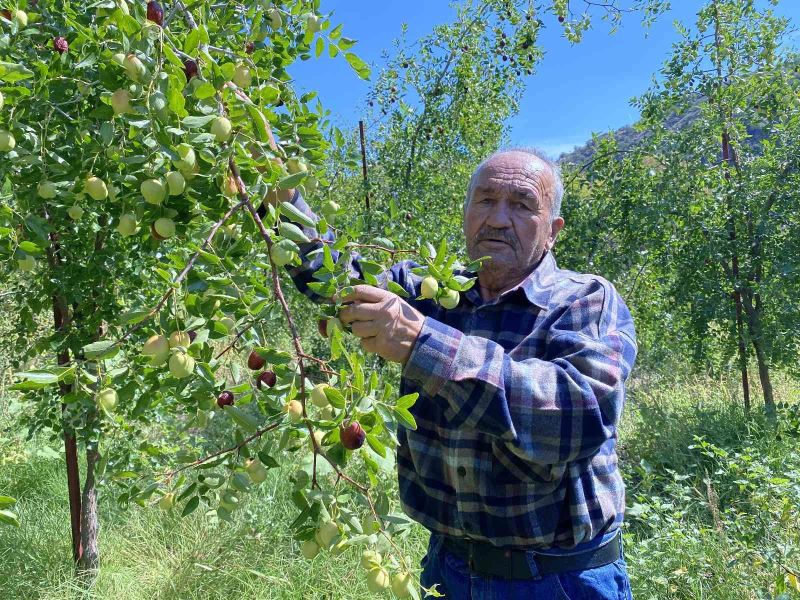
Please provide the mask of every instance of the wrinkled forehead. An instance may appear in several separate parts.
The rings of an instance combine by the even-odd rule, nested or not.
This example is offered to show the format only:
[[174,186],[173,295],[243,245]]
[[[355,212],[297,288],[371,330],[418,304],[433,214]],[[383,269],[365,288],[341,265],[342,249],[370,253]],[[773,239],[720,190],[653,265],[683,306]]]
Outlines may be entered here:
[[553,184],[553,175],[549,166],[538,158],[527,153],[509,152],[494,156],[481,165],[472,177],[471,193],[478,191],[494,191],[517,195],[535,196],[540,198],[548,196]]

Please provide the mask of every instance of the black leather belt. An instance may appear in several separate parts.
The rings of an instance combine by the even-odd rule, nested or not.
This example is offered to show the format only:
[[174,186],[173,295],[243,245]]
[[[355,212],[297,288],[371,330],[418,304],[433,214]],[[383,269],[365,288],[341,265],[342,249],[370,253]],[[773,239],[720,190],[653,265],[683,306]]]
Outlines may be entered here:
[[543,554],[533,551],[538,574],[532,573],[525,551],[500,548],[487,543],[452,537],[444,537],[443,548],[466,562],[472,572],[477,574],[508,579],[532,579],[546,575],[594,568],[615,562],[621,555],[621,537],[619,532],[613,539],[599,547],[568,555],[555,555]]

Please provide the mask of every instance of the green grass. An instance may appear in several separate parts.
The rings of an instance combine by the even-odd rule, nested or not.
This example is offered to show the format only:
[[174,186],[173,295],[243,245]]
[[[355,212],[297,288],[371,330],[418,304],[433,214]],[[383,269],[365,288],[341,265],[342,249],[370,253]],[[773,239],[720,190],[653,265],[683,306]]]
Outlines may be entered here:
[[[780,376],[776,382],[777,398],[791,404],[781,412],[784,425],[775,432],[757,419],[746,422],[734,396],[735,384],[698,379],[652,382],[632,388],[620,436],[620,456],[628,487],[629,514],[625,532],[626,554],[636,599],[729,599],[790,598],[785,568],[800,568],[800,416],[790,413],[800,397],[799,385]],[[201,510],[185,519],[151,508],[132,507],[124,512],[106,497],[101,501],[101,573],[89,590],[83,590],[73,577],[63,461],[52,456],[41,439],[24,444],[18,436],[0,436],[0,492],[19,498],[14,508],[20,518],[20,528],[0,527],[0,588],[3,599],[193,599],[364,598],[368,595],[355,548],[338,557],[322,555],[310,562],[301,558],[287,527],[297,513],[288,498],[289,471],[275,470],[236,514],[233,524],[211,524]],[[424,551],[427,536],[418,527],[401,543],[417,565]],[[13,423],[14,418],[0,411],[0,429]]]

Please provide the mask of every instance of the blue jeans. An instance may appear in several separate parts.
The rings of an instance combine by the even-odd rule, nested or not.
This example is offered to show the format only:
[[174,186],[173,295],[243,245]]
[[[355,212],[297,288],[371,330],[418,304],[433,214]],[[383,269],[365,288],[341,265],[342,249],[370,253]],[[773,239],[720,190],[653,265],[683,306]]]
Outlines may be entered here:
[[[509,580],[479,575],[470,572],[466,562],[442,548],[443,538],[437,534],[431,534],[427,553],[422,562],[423,571],[421,577],[422,586],[428,588],[437,583],[437,590],[451,600],[632,600],[630,584],[623,555],[615,562],[597,568],[548,575],[528,580]],[[566,554],[599,545],[612,538],[614,534],[608,534],[601,539],[582,544],[571,550],[552,549],[545,551],[549,554]]]

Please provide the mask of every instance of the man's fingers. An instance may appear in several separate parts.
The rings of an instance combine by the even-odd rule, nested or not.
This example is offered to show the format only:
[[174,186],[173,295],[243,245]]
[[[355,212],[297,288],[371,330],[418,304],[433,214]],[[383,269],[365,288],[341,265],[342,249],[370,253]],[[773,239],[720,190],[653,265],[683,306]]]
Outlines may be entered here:
[[377,337],[367,337],[361,339],[361,343],[362,347],[365,351],[373,353],[377,353]]
[[352,292],[342,298],[342,302],[351,302],[358,301],[370,303],[378,302],[382,301],[389,292],[369,285],[357,285],[353,287]]
[[366,303],[358,301],[352,304],[344,306],[339,311],[339,318],[342,322],[347,324],[359,321],[374,321],[376,317],[383,309],[381,304],[373,303]]
[[355,321],[352,325],[351,330],[353,334],[360,338],[375,337],[378,333],[376,323],[373,321]]

